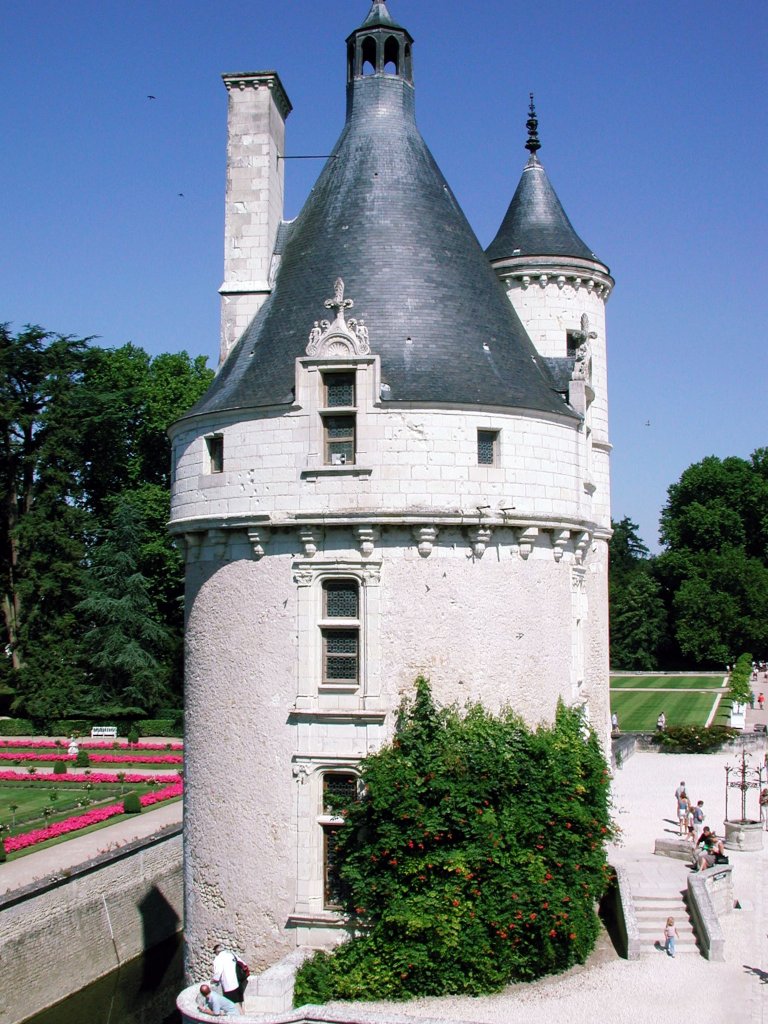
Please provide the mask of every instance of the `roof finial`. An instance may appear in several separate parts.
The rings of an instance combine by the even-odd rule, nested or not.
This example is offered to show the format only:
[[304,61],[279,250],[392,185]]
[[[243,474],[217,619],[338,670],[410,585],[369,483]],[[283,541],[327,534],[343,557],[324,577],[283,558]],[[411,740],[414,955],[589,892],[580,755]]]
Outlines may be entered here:
[[534,93],[529,93],[530,98],[529,115],[526,125],[528,132],[528,139],[524,147],[530,152],[532,156],[542,147],[538,135],[538,121],[536,117],[534,102]]

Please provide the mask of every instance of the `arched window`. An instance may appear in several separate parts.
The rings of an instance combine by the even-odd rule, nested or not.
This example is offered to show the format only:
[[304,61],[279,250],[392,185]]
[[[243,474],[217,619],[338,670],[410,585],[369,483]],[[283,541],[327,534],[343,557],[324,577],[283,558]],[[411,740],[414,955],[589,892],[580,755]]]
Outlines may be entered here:
[[376,42],[374,38],[370,37],[366,37],[363,41],[362,46],[362,62],[361,71],[362,75],[371,75],[376,73],[377,53]]
[[398,75],[400,68],[400,49],[398,41],[395,37],[391,36],[387,38],[384,49],[384,73]]

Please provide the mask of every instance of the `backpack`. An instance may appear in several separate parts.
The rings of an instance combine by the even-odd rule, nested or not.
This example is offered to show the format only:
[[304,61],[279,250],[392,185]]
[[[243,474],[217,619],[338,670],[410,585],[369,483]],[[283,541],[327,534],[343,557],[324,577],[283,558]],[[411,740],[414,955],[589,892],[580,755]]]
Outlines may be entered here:
[[243,989],[247,983],[250,976],[250,969],[247,964],[242,961],[238,958],[235,958],[236,961],[235,966],[238,985]]

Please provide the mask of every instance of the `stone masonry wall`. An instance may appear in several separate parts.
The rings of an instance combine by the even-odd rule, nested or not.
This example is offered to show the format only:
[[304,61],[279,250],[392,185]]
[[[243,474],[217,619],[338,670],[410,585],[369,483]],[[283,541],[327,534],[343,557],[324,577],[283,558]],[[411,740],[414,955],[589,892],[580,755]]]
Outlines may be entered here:
[[5,1024],[15,1024],[61,1000],[177,932],[181,927],[182,901],[182,842],[178,832],[157,840],[143,841],[107,854],[65,876],[50,878],[0,897],[0,959],[4,978],[0,988],[0,1019]]

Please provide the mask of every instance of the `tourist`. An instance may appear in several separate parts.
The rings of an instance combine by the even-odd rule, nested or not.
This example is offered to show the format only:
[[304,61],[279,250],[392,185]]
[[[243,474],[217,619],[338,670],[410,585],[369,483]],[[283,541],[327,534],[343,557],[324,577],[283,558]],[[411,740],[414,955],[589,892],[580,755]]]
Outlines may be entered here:
[[663,710],[659,715],[657,719],[657,731],[662,732],[665,730],[666,724],[666,716]]
[[614,736],[618,736],[620,734],[618,714],[614,711],[611,717],[612,733]]
[[762,712],[764,708],[765,698],[764,693],[761,691],[759,694],[757,699],[759,712]]
[[239,1006],[241,1013],[244,994],[237,977],[237,958],[234,953],[226,949],[220,944],[215,944],[213,951],[215,956],[212,968],[212,981],[220,986],[223,994],[226,998]]
[[768,830],[768,787],[764,787],[761,791],[759,799],[760,811],[760,819],[765,830]]
[[705,816],[703,809],[703,801],[699,800],[696,806],[692,811],[692,815],[695,841],[697,842],[700,837],[703,830],[703,824]]
[[718,856],[724,856],[724,849],[722,841],[710,830],[708,826],[704,826],[702,833],[696,845],[695,851],[696,861],[695,870],[701,871],[713,867],[717,861]]
[[676,940],[679,936],[675,925],[673,917],[668,917],[666,923],[664,930],[664,938],[665,936],[664,948],[668,956],[675,957]]
[[690,808],[690,803],[684,788],[675,792],[678,792],[677,808],[677,812],[680,836],[686,837],[688,829],[688,816]]
[[202,983],[200,987],[196,1002],[197,1008],[203,1012],[215,1016],[234,1015],[238,1015],[239,1011],[237,1005],[233,1001],[217,992],[212,990],[208,984]]

